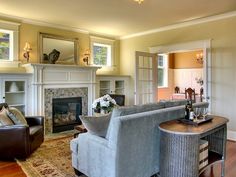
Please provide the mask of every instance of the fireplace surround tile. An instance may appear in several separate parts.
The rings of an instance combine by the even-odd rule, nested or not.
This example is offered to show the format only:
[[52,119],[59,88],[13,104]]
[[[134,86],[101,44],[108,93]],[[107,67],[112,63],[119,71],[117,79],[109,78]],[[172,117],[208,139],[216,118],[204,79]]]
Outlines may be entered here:
[[45,119],[45,134],[52,133],[52,99],[55,98],[59,98],[78,97],[82,97],[82,115],[87,115],[88,113],[88,88],[86,87],[83,87],[79,88],[46,88],[44,91],[44,101]]

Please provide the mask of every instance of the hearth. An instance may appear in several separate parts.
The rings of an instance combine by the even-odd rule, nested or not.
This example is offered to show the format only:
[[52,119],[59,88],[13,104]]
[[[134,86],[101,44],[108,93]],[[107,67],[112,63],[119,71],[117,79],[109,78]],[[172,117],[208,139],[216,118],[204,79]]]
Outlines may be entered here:
[[53,98],[52,101],[52,117],[53,133],[74,129],[74,126],[80,124],[81,124],[81,122],[79,116],[80,115],[82,115],[82,97],[71,97],[67,98]]

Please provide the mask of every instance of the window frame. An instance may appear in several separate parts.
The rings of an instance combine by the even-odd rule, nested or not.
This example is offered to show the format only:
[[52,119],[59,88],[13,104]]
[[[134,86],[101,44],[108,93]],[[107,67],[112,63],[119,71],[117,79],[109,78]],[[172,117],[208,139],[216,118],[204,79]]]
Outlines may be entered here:
[[9,59],[0,59],[0,61],[13,61],[14,51],[13,36],[13,31],[9,30],[1,29],[0,27],[0,32],[3,33],[9,34]]
[[[97,66],[105,67],[107,68],[111,68],[114,64],[114,42],[115,40],[104,38],[92,36],[90,36],[90,42],[91,54],[91,58],[90,58],[92,65]],[[107,65],[98,65],[94,64],[94,60],[93,51],[94,44],[97,44],[102,46],[102,45],[106,46],[110,46],[110,52],[108,52],[108,55],[110,55],[110,60],[107,60]]]
[[19,29],[20,23],[11,22],[2,20],[0,20],[0,30],[1,32],[5,32],[10,34],[10,44],[9,59],[0,60],[1,63],[12,63],[18,61],[19,42],[18,40],[19,38]]
[[163,66],[159,66],[159,62],[157,60],[157,72],[158,74],[158,70],[159,68],[164,69],[164,76],[163,80],[164,84],[161,86],[158,85],[158,81],[157,79],[157,84],[158,88],[168,88],[168,76],[169,62],[169,58],[168,54],[158,54],[158,55],[157,59],[160,55],[161,56],[163,57]]

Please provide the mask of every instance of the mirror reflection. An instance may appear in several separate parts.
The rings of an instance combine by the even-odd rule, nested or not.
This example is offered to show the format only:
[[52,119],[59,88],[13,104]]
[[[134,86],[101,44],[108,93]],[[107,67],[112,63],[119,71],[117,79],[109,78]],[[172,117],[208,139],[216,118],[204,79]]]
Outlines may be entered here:
[[41,50],[40,54],[41,61],[42,63],[57,64],[76,64],[77,54],[77,40],[75,39],[70,39],[58,36],[57,36],[46,34],[41,33],[40,35],[41,41]]

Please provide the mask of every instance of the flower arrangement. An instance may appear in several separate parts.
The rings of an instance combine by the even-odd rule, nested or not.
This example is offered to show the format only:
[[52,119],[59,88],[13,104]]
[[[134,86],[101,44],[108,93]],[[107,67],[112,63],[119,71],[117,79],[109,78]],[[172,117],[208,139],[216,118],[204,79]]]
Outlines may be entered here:
[[117,106],[116,101],[110,97],[111,96],[107,94],[97,99],[93,102],[92,107],[94,110],[94,112],[99,113],[103,111],[103,112],[107,112],[107,113],[111,112],[114,107]]

